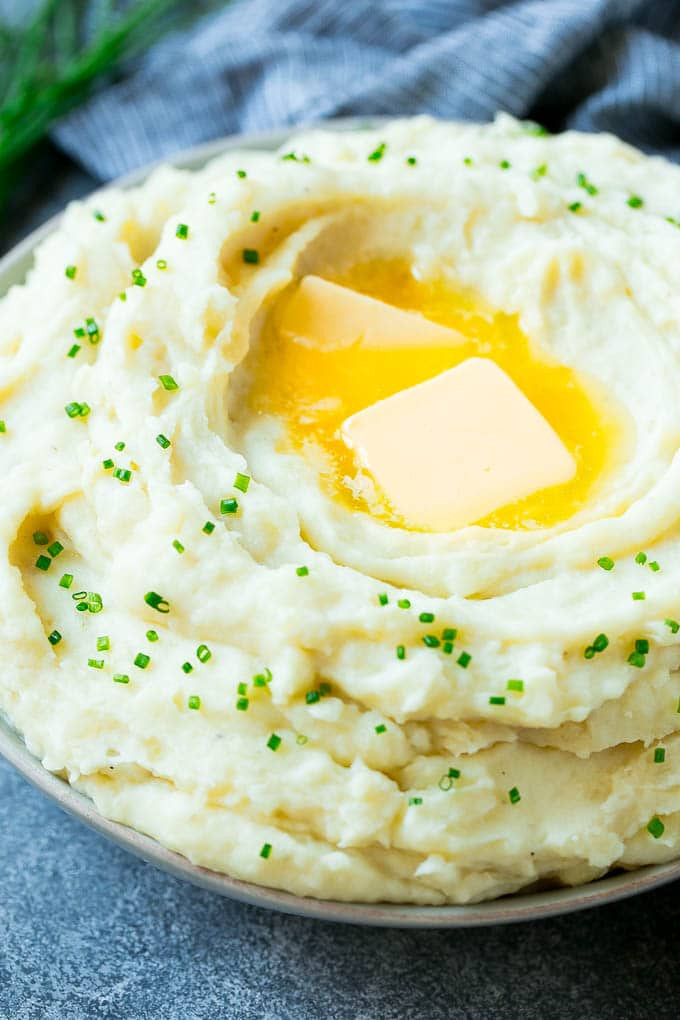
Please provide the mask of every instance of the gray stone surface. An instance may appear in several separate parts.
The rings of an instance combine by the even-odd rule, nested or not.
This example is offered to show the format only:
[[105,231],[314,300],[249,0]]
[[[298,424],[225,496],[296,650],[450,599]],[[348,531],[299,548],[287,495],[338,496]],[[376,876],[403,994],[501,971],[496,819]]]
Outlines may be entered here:
[[[547,1020],[633,1020],[678,1016],[680,884],[608,907],[533,924],[446,932],[375,930],[304,920],[233,903],[169,877],[132,857],[61,812],[0,759],[0,1020],[290,1020]],[[89,180],[60,161],[44,167],[46,185],[6,223],[2,239],[7,246],[89,186]]]

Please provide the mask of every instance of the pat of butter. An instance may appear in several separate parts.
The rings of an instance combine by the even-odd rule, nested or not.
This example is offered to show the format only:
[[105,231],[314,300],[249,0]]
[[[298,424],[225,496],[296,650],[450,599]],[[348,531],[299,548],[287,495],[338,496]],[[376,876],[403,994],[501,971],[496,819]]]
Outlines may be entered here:
[[442,532],[474,523],[502,506],[518,501],[541,489],[569,481],[576,472],[575,460],[546,420],[502,369],[491,360],[473,357],[435,377],[382,400],[344,420],[341,435],[397,513],[411,526]]
[[284,305],[278,321],[278,328],[283,336],[322,350],[340,349],[357,343],[366,348],[388,348],[422,346],[456,346],[466,341],[458,332],[411,313],[313,275],[306,275],[301,281]]

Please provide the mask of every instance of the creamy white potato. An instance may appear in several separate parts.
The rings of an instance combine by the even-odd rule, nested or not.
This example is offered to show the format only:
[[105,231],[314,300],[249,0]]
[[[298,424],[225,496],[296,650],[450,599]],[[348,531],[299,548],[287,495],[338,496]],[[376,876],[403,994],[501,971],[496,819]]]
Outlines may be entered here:
[[[672,859],[680,849],[680,501],[680,296],[678,292],[680,170],[604,136],[542,136],[504,116],[491,126],[456,125],[415,118],[374,131],[304,133],[279,153],[243,152],[222,157],[197,174],[161,168],[140,189],[107,191],[69,207],[58,230],[39,247],[29,279],[0,302],[0,633],[3,651],[0,707],[45,764],[91,796],[102,814],[142,830],[201,865],[295,893],[346,900],[445,903],[493,898],[542,880],[579,884],[609,870]],[[460,321],[507,323],[489,341],[470,328],[471,351],[497,357],[502,329],[527,338],[526,373],[539,399],[544,370],[574,373],[551,411],[555,430],[571,415],[572,449],[583,452],[580,482],[527,508],[448,533],[411,530],[387,514],[367,479],[333,466],[334,375],[299,375],[317,391],[319,432],[293,416],[295,372],[276,360],[275,310],[296,280],[308,273],[346,281],[399,303],[384,281],[397,261],[419,294],[464,295]],[[370,370],[361,381],[363,400],[382,370]]]

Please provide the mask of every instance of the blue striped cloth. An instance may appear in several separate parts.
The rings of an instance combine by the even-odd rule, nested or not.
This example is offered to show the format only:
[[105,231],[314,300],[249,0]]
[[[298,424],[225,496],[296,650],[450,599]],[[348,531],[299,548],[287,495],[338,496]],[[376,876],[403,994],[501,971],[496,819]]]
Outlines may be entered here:
[[643,148],[680,160],[680,0],[310,0],[237,0],[197,23],[189,33],[171,35],[153,48],[131,76],[103,91],[56,128],[54,140],[99,179],[106,180],[179,149],[226,134],[258,131],[332,116],[356,114],[405,115],[426,112],[448,118],[487,120],[499,110],[538,120],[555,130],[567,126],[585,130],[610,131]]

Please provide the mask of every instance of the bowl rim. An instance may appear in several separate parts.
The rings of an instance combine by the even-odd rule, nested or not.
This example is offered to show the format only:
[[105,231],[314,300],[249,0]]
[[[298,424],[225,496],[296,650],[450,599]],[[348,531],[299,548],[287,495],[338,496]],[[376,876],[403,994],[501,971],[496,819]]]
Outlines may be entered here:
[[[232,878],[226,874],[197,865],[147,835],[100,814],[91,799],[70,785],[63,777],[47,770],[4,716],[0,715],[0,753],[19,773],[58,806],[122,848],[175,877],[239,902],[313,919],[371,926],[439,929],[473,927],[538,920],[614,902],[663,885],[680,877],[680,859],[607,876],[584,885],[513,894],[475,904],[428,906],[392,903],[372,903],[315,899]],[[109,187],[128,188],[141,184],[157,167],[167,164],[183,169],[198,169],[213,158],[230,151],[248,149],[270,151],[279,147],[294,133],[316,127],[337,131],[375,129],[395,118],[365,116],[294,125],[284,129],[244,135],[231,135],[187,149],[153,162],[90,192],[88,199]],[[41,224],[0,259],[0,298],[15,283],[22,282],[31,264],[35,248],[59,226],[63,211]]]

